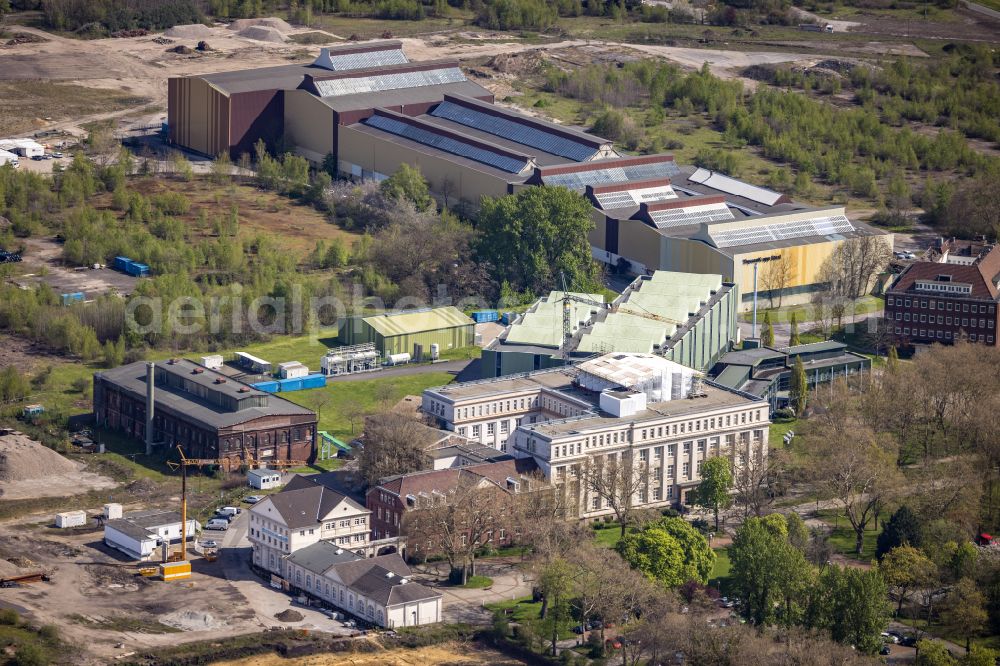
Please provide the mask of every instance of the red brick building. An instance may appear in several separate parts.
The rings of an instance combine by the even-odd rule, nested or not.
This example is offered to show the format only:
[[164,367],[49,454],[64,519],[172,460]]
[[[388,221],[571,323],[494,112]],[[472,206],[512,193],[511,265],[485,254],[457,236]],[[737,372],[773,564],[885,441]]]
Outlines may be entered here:
[[[401,536],[406,512],[417,510],[422,502],[447,498],[461,483],[472,482],[514,494],[545,484],[537,474],[537,467],[531,459],[510,459],[501,461],[446,469],[417,472],[389,478],[379,485],[371,488],[366,495],[366,506],[371,512],[372,540]],[[492,544],[497,547],[510,544],[510,535],[499,525],[494,532]]]
[[937,343],[949,344],[958,339],[995,346],[1000,338],[998,307],[1000,303],[1000,247],[980,241],[942,240],[926,254],[925,260],[914,262],[903,271],[886,293],[885,318],[888,329],[897,346]]

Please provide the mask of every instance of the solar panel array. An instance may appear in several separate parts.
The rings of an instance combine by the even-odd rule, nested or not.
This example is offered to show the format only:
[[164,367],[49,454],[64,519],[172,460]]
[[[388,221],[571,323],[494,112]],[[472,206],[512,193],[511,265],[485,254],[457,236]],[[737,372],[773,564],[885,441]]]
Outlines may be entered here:
[[527,146],[576,161],[582,161],[590,159],[596,151],[594,146],[559,135],[503,117],[487,113],[448,101],[443,101],[430,114],[436,117],[442,118]]
[[362,122],[367,125],[449,153],[470,159],[510,173],[520,173],[527,167],[527,158],[519,158],[502,154],[469,144],[387,116],[373,115]]
[[360,69],[391,65],[405,64],[409,62],[401,49],[335,55],[331,54],[329,59],[335,71],[340,71]]
[[542,177],[545,184],[551,186],[561,186],[580,191],[584,190],[587,185],[603,185],[623,182],[643,180],[651,180],[659,178],[668,178],[679,173],[678,168],[671,159],[670,161],[631,165],[623,167],[614,167],[577,172],[549,175]]
[[641,203],[651,203],[673,199],[677,196],[669,186],[642,190],[622,190],[596,194],[594,196],[603,211],[633,207]]
[[382,74],[359,77],[316,81],[315,85],[321,97],[330,97],[428,86],[466,81],[466,78],[459,68],[454,67],[421,71]]
[[717,247],[728,247],[814,236],[825,236],[852,232],[856,230],[845,215],[834,215],[803,220],[780,222],[743,228],[710,232],[710,236]]
[[733,214],[725,203],[720,203],[676,209],[650,212],[650,217],[657,228],[669,228],[734,219]]

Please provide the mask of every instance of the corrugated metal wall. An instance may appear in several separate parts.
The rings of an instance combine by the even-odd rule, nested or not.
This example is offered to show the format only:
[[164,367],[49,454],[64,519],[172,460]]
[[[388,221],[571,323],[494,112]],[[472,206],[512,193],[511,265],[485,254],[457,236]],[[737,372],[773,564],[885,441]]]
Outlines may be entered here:
[[169,137],[172,142],[190,150],[213,157],[228,148],[230,131],[230,99],[225,95],[201,79],[185,77],[176,77],[168,80],[168,115]]

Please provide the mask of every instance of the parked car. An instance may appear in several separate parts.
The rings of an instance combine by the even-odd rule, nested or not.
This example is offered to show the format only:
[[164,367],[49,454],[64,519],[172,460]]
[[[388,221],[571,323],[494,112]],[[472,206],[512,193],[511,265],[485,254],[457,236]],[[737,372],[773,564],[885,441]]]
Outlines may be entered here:
[[46,158],[42,155],[35,155],[31,157],[31,160],[36,161],[41,161],[45,159]]
[[889,645],[885,644],[880,648],[879,653],[881,655],[890,655],[891,653],[891,649]]
[[255,504],[258,502],[263,500],[265,496],[261,495],[251,495],[244,498],[243,502],[250,504]]
[[205,540],[201,542],[201,546],[206,549],[211,548],[218,548],[218,543],[214,540]]
[[899,644],[900,639],[897,633],[891,632],[882,632],[881,635],[884,642],[888,643]]
[[237,507],[229,506],[224,506],[217,510],[217,514],[221,516],[222,515],[234,517],[242,512],[241,508]]
[[213,530],[224,531],[228,530],[229,525],[229,521],[223,518],[213,518],[205,525],[204,530]]
[[917,643],[917,638],[913,636],[904,636],[900,639],[899,644],[903,646],[910,647],[915,647]]
[[58,152],[54,152],[51,154],[53,158],[59,159],[64,157],[63,153],[56,151]]

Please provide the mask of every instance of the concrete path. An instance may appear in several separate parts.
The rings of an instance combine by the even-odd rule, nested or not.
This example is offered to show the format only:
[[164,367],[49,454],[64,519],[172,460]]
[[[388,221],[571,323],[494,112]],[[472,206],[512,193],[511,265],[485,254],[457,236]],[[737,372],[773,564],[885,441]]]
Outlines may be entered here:
[[1000,12],[976,3],[966,1],[964,3],[966,7],[972,11],[979,13],[994,19],[1000,20]]
[[518,558],[500,558],[476,561],[476,575],[486,576],[492,579],[493,583],[489,588],[481,589],[458,588],[447,584],[449,565],[445,562],[435,562],[414,566],[414,579],[427,586],[437,590],[443,594],[443,617],[446,622],[465,622],[473,624],[486,625],[492,621],[492,614],[484,605],[530,596],[532,587],[531,579],[521,571]]

